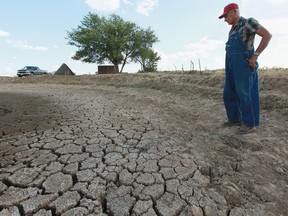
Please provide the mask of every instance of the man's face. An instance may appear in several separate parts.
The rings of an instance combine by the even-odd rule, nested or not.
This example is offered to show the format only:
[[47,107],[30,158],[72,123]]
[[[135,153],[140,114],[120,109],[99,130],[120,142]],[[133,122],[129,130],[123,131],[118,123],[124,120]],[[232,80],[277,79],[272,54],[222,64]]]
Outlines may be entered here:
[[233,25],[237,23],[235,23],[236,19],[236,14],[237,16],[236,10],[232,10],[228,12],[224,17],[224,21],[228,23],[229,25]]

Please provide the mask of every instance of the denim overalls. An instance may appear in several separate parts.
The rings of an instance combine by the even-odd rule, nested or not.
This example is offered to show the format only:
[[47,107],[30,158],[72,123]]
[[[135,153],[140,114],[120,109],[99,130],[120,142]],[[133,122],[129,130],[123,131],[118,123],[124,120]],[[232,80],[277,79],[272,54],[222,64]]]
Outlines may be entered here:
[[226,44],[226,51],[225,74],[225,81],[224,92],[223,97],[228,119],[230,121],[242,121],[245,125],[250,126],[259,126],[260,122],[260,102],[259,95],[258,72],[258,64],[256,61],[256,68],[250,68],[248,64],[248,59],[252,56],[254,52],[254,48],[248,51],[245,44],[242,40],[242,38],[239,32],[240,31],[236,31],[230,35],[227,43]]

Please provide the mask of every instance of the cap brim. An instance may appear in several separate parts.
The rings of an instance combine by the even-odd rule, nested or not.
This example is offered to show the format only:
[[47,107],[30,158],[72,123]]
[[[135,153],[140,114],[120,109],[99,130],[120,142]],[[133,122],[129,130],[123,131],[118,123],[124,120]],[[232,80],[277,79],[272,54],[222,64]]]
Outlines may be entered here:
[[223,14],[220,16],[219,15],[219,19],[221,19],[227,14],[229,13],[225,13]]

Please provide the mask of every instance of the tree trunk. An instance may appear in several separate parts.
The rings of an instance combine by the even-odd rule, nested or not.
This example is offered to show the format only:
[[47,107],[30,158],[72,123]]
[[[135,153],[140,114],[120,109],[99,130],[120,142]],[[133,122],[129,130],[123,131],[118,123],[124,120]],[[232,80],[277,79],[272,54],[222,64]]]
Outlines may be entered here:
[[125,58],[121,67],[120,73],[122,73],[124,67],[126,63],[126,58]]
[[116,73],[119,73],[119,65],[118,64],[114,64],[114,69]]

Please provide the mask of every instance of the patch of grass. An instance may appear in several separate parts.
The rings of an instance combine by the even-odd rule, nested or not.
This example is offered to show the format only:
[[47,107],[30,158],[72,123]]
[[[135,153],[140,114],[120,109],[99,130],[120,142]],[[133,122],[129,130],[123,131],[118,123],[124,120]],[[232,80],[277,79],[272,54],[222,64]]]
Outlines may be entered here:
[[264,68],[260,68],[259,71],[260,74],[266,76],[275,76],[288,75],[288,68],[281,68],[275,67],[271,68],[263,67]]
[[288,108],[286,108],[285,110],[284,108],[283,114],[286,120],[288,120]]
[[266,95],[268,96],[261,97],[261,108],[263,109],[270,110],[274,110],[276,109],[284,111],[284,115],[287,115],[288,117],[288,102],[285,100],[277,96],[273,95]]
[[[133,73],[98,75],[63,76],[49,75],[42,76],[14,77],[0,77],[0,83],[22,83],[33,84],[37,83],[44,84],[51,84],[55,85],[59,84],[64,85],[109,85],[119,87],[148,88],[169,92],[178,95],[188,97],[196,95],[203,97],[209,97],[222,99],[222,95],[224,82],[224,70],[218,70],[216,71],[206,71],[201,73],[196,71],[190,72],[140,73],[131,74]],[[277,69],[260,69],[260,83],[261,91],[265,91],[267,96],[261,97],[261,108],[268,110],[278,109],[285,110],[288,106],[288,102],[282,98],[275,96],[274,91],[284,95],[288,90],[288,69]]]

